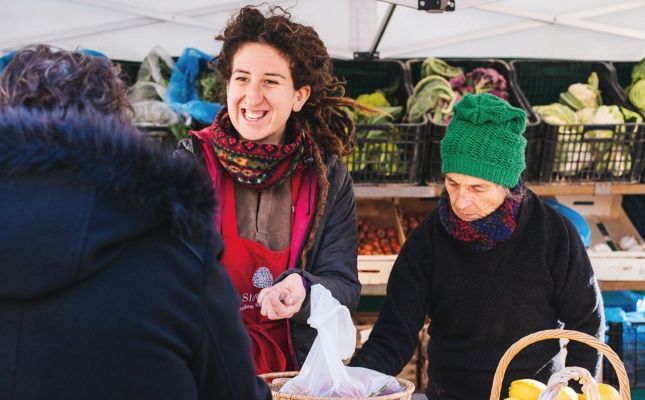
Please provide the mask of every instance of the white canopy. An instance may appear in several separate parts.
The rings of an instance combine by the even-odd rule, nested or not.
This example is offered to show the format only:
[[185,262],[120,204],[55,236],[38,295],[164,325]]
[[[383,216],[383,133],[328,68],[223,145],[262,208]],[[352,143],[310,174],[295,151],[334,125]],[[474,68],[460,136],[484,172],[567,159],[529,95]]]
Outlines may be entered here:
[[[400,5],[396,6],[377,48],[381,58],[393,57],[398,58],[435,56],[451,57],[553,58],[634,61],[645,57],[645,0],[456,0],[455,12],[429,13]],[[175,57],[186,47],[194,47],[209,53],[217,53],[220,44],[212,38],[220,31],[231,14],[249,2],[213,0],[0,0],[0,54],[34,43],[47,43],[69,49],[80,47],[99,51],[114,59],[139,61],[157,44]],[[389,2],[370,0],[293,0],[269,2],[289,9],[299,22],[314,26],[334,57],[351,59],[354,52],[371,50],[384,17],[393,5]]]

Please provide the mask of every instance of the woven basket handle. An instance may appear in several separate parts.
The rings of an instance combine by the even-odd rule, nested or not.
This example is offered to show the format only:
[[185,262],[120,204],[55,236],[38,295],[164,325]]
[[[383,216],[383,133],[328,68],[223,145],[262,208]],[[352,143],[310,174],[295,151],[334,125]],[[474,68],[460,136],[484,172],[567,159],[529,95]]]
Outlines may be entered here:
[[609,346],[592,336],[578,331],[557,329],[553,329],[535,332],[520,339],[510,346],[499,361],[493,380],[491,391],[490,400],[499,400],[504,376],[506,369],[515,355],[530,344],[543,340],[554,339],[567,339],[572,340],[586,344],[601,352],[609,361],[613,367],[618,378],[620,395],[622,400],[631,400],[628,377],[623,364],[617,355]]
[[288,378],[295,377],[300,372],[296,371],[288,371],[286,372],[274,372],[266,373],[258,375],[258,376],[266,381],[273,380],[271,379],[278,378]]

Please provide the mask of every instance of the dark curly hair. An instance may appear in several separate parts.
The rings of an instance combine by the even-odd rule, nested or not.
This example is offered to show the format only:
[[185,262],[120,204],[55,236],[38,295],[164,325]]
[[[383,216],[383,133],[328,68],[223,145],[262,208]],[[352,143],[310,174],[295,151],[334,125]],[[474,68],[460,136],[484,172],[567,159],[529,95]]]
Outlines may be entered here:
[[0,106],[26,106],[44,110],[59,109],[91,110],[106,115],[118,115],[122,123],[130,123],[134,114],[132,106],[126,96],[127,85],[121,77],[120,68],[107,58],[53,48],[46,45],[35,45],[18,50],[0,76]]
[[233,58],[238,50],[246,43],[259,43],[268,45],[276,49],[288,60],[295,90],[307,85],[311,86],[311,93],[306,103],[298,114],[300,123],[311,132],[313,139],[328,152],[340,155],[350,154],[354,147],[354,124],[345,110],[357,108],[355,101],[345,96],[344,83],[332,74],[332,62],[326,47],[313,28],[291,21],[291,13],[278,6],[271,7],[266,16],[254,6],[246,6],[231,18],[222,34],[214,38],[223,42],[220,54],[211,64],[225,81],[229,82],[232,72]]

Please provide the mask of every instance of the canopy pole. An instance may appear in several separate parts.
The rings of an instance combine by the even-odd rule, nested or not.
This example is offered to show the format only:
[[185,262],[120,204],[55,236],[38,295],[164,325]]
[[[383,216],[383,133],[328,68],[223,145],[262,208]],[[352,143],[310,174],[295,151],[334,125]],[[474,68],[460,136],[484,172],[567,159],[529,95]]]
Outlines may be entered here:
[[388,8],[384,17],[379,27],[375,37],[370,48],[368,52],[365,53],[361,52],[354,52],[354,59],[378,59],[379,55],[377,51],[378,46],[390,21],[394,11],[396,7],[396,4],[389,4]]

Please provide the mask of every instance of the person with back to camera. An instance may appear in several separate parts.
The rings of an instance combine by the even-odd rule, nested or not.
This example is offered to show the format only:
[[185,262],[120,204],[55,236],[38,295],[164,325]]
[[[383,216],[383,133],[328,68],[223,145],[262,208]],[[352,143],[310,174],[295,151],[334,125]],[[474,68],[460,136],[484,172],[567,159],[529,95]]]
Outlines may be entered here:
[[127,121],[130,110],[118,72],[108,59],[41,46],[18,51],[0,78],[0,322],[0,399],[15,399],[272,399],[266,384],[255,375],[248,338],[239,314],[239,300],[225,269],[217,261],[223,242],[211,226],[214,199],[207,173],[192,162],[171,156],[136,131]]
[[345,107],[356,107],[355,101],[344,97],[344,87],[332,74],[331,59],[323,43],[312,28],[293,22],[287,12],[278,7],[272,8],[266,16],[255,7],[246,6],[237,13],[218,37],[223,43],[215,68],[226,82],[226,106],[216,117],[212,125],[200,131],[195,131],[181,144],[192,151],[196,159],[207,167],[217,195],[216,226],[224,238],[225,248],[222,260],[242,300],[241,313],[252,341],[252,351],[257,373],[296,370],[303,363],[316,335],[306,322],[309,315],[308,291],[312,284],[321,284],[330,290],[334,298],[351,310],[357,306],[361,288],[357,272],[357,217],[351,178],[338,158],[352,149],[354,128]]
[[[397,258],[388,282],[386,300],[368,340],[349,365],[367,367],[392,375],[397,374],[411,357],[418,342],[418,334],[426,317],[430,317],[428,352],[428,387],[426,393],[429,399],[484,399],[489,397],[495,370],[503,354],[515,341],[528,334],[547,329],[563,328],[580,331],[599,338],[603,338],[602,298],[587,254],[578,234],[571,224],[526,187],[520,176],[525,168],[525,112],[490,94],[474,95],[468,94],[455,105],[454,114],[440,148],[445,187],[437,207],[409,237]],[[517,379],[532,378],[546,383],[551,374],[563,367],[558,340],[550,340],[529,346],[515,357],[506,371],[502,394],[507,394],[509,382]],[[596,350],[581,343],[571,342],[567,345],[566,365],[587,368],[594,376],[598,372],[600,357]]]

